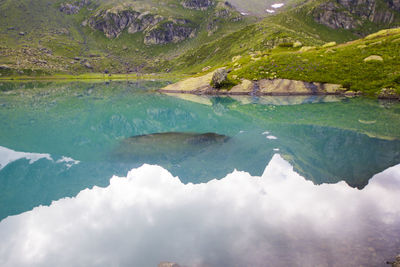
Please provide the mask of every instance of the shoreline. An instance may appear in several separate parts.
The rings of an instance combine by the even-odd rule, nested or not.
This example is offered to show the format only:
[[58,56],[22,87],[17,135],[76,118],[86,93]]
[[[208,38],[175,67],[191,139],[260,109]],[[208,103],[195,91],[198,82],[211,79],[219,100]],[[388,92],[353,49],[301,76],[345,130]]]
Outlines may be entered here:
[[224,88],[216,89],[211,86],[211,82],[217,70],[201,76],[190,77],[169,85],[157,91],[161,93],[180,94],[205,95],[216,95],[271,96],[298,96],[331,95],[351,97],[358,96],[368,96],[379,99],[400,100],[400,95],[387,89],[383,89],[374,95],[370,95],[360,91],[353,91],[346,88],[340,84],[319,82],[310,82],[298,80],[292,80],[283,78],[267,79],[253,80],[241,79],[239,83],[231,88]]
[[141,80],[160,79],[179,80],[184,79],[188,77],[188,75],[170,74],[165,73],[155,74],[113,74],[91,73],[87,73],[83,74],[72,75],[66,74],[58,74],[46,76],[8,76],[0,77],[0,81],[10,82],[15,81],[57,81],[80,80],[99,80],[103,81],[116,80]]
[[228,90],[219,91],[216,89],[214,89],[207,91],[200,92],[196,91],[187,91],[173,90],[169,90],[159,89],[158,92],[163,93],[179,94],[202,95],[211,95],[209,96],[217,95],[215,96],[221,95],[225,95],[248,96],[313,96],[311,95],[320,96],[330,95],[341,96],[361,96],[364,94],[356,93],[348,93],[348,94],[337,92],[328,93],[328,92],[307,93],[297,92],[288,93],[258,92],[231,92]]

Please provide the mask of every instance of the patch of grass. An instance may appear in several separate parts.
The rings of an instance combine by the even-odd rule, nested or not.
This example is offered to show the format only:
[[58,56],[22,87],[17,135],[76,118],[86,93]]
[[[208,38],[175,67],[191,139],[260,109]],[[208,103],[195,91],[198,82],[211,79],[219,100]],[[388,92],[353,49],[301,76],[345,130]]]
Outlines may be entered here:
[[[255,79],[263,79],[282,78],[312,82],[320,82],[341,84],[345,87],[354,91],[361,91],[372,96],[382,88],[390,87],[396,90],[400,93],[399,77],[400,73],[400,42],[392,42],[400,37],[400,29],[387,30],[385,35],[377,35],[372,39],[369,37],[348,43],[327,48],[318,47],[313,50],[305,52],[295,51],[288,48],[286,52],[281,50],[272,50],[268,55],[260,57],[258,61],[253,61],[248,58],[240,60],[241,68],[234,69],[231,75],[237,75],[238,78]],[[378,61],[364,62],[364,59],[372,55],[378,55],[382,57],[383,61]]]

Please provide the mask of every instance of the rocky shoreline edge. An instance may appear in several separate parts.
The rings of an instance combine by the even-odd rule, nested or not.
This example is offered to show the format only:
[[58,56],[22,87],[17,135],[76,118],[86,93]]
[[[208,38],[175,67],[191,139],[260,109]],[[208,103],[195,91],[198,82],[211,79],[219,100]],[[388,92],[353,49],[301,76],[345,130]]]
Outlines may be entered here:
[[[211,86],[218,70],[198,77],[192,77],[167,86],[157,91],[164,93],[195,94],[193,95],[241,95],[264,96],[293,96],[316,95],[332,95],[355,96],[362,95],[362,92],[351,91],[338,84],[329,83],[309,82],[277,78],[278,79],[264,79],[253,81],[242,79],[240,84],[234,86],[230,89],[218,89],[212,86]],[[400,96],[392,92],[386,91],[383,88],[377,97],[381,99],[395,99],[400,100]]]

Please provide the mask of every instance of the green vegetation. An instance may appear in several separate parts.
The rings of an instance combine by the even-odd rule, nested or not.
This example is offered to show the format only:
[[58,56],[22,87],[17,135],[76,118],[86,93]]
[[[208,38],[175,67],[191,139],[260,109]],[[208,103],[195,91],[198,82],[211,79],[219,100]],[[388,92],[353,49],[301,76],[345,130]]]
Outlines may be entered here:
[[[251,80],[282,78],[314,82],[321,82],[341,84],[349,90],[356,91],[361,91],[370,95],[375,95],[381,88],[392,88],[400,94],[400,70],[399,66],[400,58],[400,29],[393,29],[391,30],[384,30],[375,34],[370,35],[363,39],[347,43],[324,48],[321,46],[306,48],[297,48],[283,47],[279,46],[269,51],[266,51],[258,55],[249,56],[242,58],[237,63],[229,63],[229,65],[235,69],[229,74],[237,79],[244,78]],[[383,61],[375,60],[364,60],[372,55],[380,56]]]
[[[48,79],[52,78],[65,79],[77,78],[90,79],[134,79],[144,73],[153,77],[157,76],[182,78],[188,75],[199,76],[220,67],[227,67],[232,69],[224,88],[229,88],[239,83],[242,78],[253,80],[283,78],[313,82],[324,82],[342,84],[347,90],[363,92],[370,95],[376,95],[383,88],[389,92],[400,92],[399,54],[400,38],[399,30],[386,31],[357,40],[360,36],[385,27],[397,25],[400,16],[396,12],[391,24],[366,20],[354,22],[356,26],[350,29],[335,29],[316,22],[314,15],[321,11],[321,6],[331,0],[292,1],[278,14],[266,17],[256,22],[257,18],[248,16],[242,16],[231,6],[221,1],[216,2],[206,10],[187,9],[177,0],[160,0],[127,2],[114,0],[94,1],[90,4],[82,7],[77,14],[67,15],[59,10],[62,3],[73,3],[66,0],[53,1],[47,0],[38,0],[34,6],[25,0],[8,0],[0,2],[0,10],[7,10],[6,15],[0,19],[0,79]],[[176,41],[160,45],[146,45],[144,41],[147,32],[128,33],[127,29],[117,33],[109,32],[109,38],[100,30],[96,30],[88,26],[88,19],[105,13],[106,9],[115,12],[125,11],[134,12],[145,12],[144,17],[151,19],[153,15],[161,15],[164,19],[151,28],[152,33],[167,36],[174,25],[195,29],[195,37],[188,38],[176,35]],[[385,11],[389,8],[380,0],[376,0],[377,10]],[[150,43],[158,42],[155,38]],[[101,15],[98,21],[103,22]],[[355,20],[360,18],[354,15]]]
[[[0,18],[0,64],[1,76],[15,76],[19,75],[36,77],[42,75],[69,74],[73,75],[90,72],[102,72],[106,70],[111,73],[138,73],[169,72],[170,70],[160,68],[160,63],[171,59],[189,49],[218,38],[223,35],[241,28],[246,25],[253,22],[256,18],[246,17],[238,21],[231,21],[232,17],[238,15],[236,11],[227,17],[216,17],[217,4],[204,11],[185,9],[178,0],[135,1],[126,6],[123,1],[106,0],[102,1],[94,1],[88,6],[83,6],[77,14],[68,15],[59,11],[61,3],[73,3],[73,1],[63,0],[54,1],[48,0],[38,0],[33,4],[25,0],[7,0],[0,2],[0,10],[3,15]],[[86,21],[97,12],[109,8],[123,8],[130,9],[131,5],[142,12],[149,12],[169,18],[189,19],[191,27],[196,27],[196,37],[188,39],[182,42],[162,45],[145,45],[143,41],[144,35],[142,31],[130,35],[126,30],[117,38],[109,39],[100,31],[84,26]],[[207,27],[212,20],[213,24],[212,33]]]

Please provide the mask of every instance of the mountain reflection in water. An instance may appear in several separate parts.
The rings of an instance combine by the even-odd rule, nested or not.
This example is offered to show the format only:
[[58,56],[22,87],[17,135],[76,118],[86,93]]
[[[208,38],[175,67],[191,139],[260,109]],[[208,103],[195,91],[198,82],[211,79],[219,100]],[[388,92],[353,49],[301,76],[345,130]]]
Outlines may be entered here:
[[[55,83],[21,85],[21,90],[16,82],[10,91],[0,93],[0,152],[2,159],[0,173],[0,219],[29,210],[40,205],[47,205],[60,198],[76,196],[82,190],[95,186],[106,187],[113,175],[125,176],[128,171],[146,163],[162,166],[185,183],[204,183],[214,179],[220,179],[235,170],[244,171],[260,177],[275,153],[279,153],[300,175],[316,184],[344,182],[361,190],[373,175],[400,163],[400,105],[364,99],[344,99],[331,97],[287,97],[283,98],[215,97],[185,96],[184,100],[176,97],[146,92],[161,87],[163,82],[139,82],[134,83],[87,84],[83,83]],[[182,137],[193,134],[198,136],[208,132],[213,134],[203,142],[182,144]],[[147,138],[156,132],[156,143]]]

